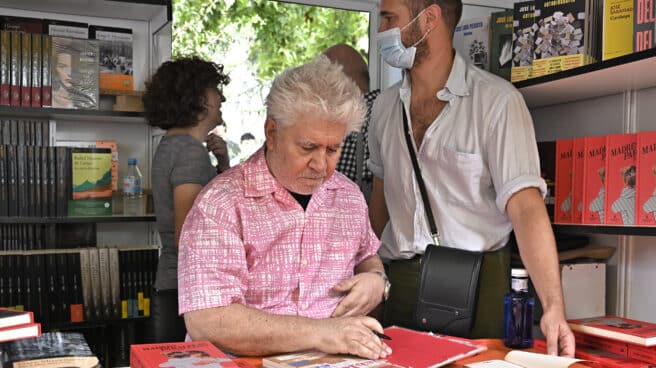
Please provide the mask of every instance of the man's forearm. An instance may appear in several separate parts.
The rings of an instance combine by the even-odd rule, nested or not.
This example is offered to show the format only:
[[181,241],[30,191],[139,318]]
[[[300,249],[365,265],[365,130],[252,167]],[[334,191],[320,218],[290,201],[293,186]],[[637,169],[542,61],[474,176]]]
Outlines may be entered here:
[[384,194],[384,183],[382,179],[374,177],[373,184],[369,207],[369,215],[371,224],[375,234],[380,238],[385,227],[389,219],[389,214],[386,205]]
[[372,272],[376,271],[385,273],[384,268],[380,257],[376,255],[373,255],[366,259],[356,266],[354,273],[357,274],[365,272]]
[[184,317],[188,332],[193,340],[208,340],[226,351],[239,355],[252,356],[263,356],[279,353],[315,349],[318,343],[313,339],[319,335],[317,331],[320,321],[303,317],[274,315],[238,304],[233,304],[225,307],[213,308],[186,313]]
[[545,311],[555,308],[564,313],[564,307],[560,276],[559,263],[552,228],[543,201],[537,189],[526,189],[515,194],[508,203],[508,212],[514,227],[521,258],[530,275],[539,297]]

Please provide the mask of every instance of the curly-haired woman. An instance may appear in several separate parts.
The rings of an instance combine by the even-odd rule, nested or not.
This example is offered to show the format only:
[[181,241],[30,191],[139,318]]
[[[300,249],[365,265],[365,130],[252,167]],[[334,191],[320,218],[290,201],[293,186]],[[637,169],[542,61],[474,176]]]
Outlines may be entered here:
[[209,132],[221,122],[221,104],[225,99],[222,93],[222,87],[229,83],[229,77],[223,73],[223,66],[193,57],[164,62],[147,83],[143,99],[146,119],[150,125],[166,130],[166,134],[159,143],[152,164],[152,184],[157,225],[162,245],[151,303],[151,314],[145,334],[146,342],[160,342],[183,341],[185,336],[184,320],[178,314],[177,271],[177,251],[180,232],[186,216],[200,190],[215,176],[217,171],[211,164],[207,151],[203,144]]

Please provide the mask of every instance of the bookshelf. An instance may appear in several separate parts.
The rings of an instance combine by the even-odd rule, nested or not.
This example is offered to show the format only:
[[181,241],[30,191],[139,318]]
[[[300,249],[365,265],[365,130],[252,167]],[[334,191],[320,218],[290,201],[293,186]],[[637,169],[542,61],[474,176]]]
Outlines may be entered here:
[[644,51],[552,74],[515,83],[516,87],[521,91],[529,108],[536,108],[588,99],[620,93],[629,90],[639,90],[656,86],[656,47]]
[[618,235],[656,236],[656,227],[642,226],[622,226],[600,225],[563,224],[553,224],[552,226],[555,232],[570,234],[595,234]]
[[[61,285],[72,286],[76,270],[81,268],[83,254],[89,254],[89,273],[96,279],[110,275],[126,275],[129,292],[121,292],[121,298],[133,299],[137,289],[149,293],[156,260],[157,249],[149,245],[158,243],[154,214],[148,213],[141,216],[122,215],[81,217],[0,217],[0,227],[8,236],[5,246],[7,250],[0,259],[0,277],[6,277],[10,264],[15,270],[11,277],[24,282],[45,275],[56,275],[56,289],[39,293],[31,292],[33,305],[50,308],[50,312],[42,310],[45,330],[82,331],[104,367],[129,365],[129,343],[141,342],[142,324],[149,319],[129,311],[129,318],[120,319],[116,313],[105,314],[100,318],[84,318],[84,322],[68,322],[66,302],[72,304],[77,293],[69,288],[67,293],[60,289]],[[100,26],[132,29],[133,35],[133,55],[134,90],[143,90],[146,79],[160,64],[171,57],[172,0],[123,0],[117,1],[95,0],[5,0],[0,5],[0,15],[78,22]],[[147,125],[142,113],[99,110],[78,110],[8,106],[0,107],[0,119],[23,121],[44,119],[50,123],[50,145],[62,145],[66,142],[92,142],[102,140],[115,140],[118,144],[119,163],[118,172],[119,183],[126,172],[128,157],[137,158],[143,177],[143,188],[150,188],[150,164],[154,150],[156,130]],[[65,239],[77,230],[85,243],[77,249],[63,239],[47,244],[49,249],[21,250],[46,238]],[[95,294],[93,304],[93,309],[106,308],[106,280],[101,281],[102,301],[99,305]],[[20,300],[15,292],[13,302],[7,305],[27,304],[24,289]],[[101,257],[117,248],[119,256],[118,264],[111,259]],[[113,288],[110,296],[112,301],[116,300]],[[102,110],[104,101],[101,97],[98,102]],[[52,258],[56,259],[56,264],[52,267]],[[38,294],[39,304],[33,299]],[[44,239],[39,246],[47,245]],[[121,278],[121,288],[126,286]],[[57,312],[52,313],[54,303]]]

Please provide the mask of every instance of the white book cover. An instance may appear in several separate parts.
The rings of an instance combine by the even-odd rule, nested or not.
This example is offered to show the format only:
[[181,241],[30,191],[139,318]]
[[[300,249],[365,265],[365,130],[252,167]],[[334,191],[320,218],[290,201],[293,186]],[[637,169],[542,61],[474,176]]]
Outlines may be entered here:
[[453,40],[453,45],[455,49],[465,60],[469,60],[478,67],[485,70],[489,70],[489,57],[490,53],[489,36],[489,17],[463,19],[456,27]]

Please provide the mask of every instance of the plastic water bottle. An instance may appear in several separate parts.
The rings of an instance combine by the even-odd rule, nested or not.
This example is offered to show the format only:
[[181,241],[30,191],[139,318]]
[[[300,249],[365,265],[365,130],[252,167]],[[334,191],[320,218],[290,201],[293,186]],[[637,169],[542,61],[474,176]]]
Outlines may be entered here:
[[511,290],[505,297],[504,302],[505,306],[504,315],[504,344],[510,348],[529,348],[533,346],[533,338],[532,334],[533,324],[534,298],[528,294],[528,284],[529,280],[528,273],[525,269],[511,269]]
[[128,158],[128,170],[123,182],[123,206],[125,215],[143,215],[144,213],[142,183],[142,175],[138,167],[136,158]]

